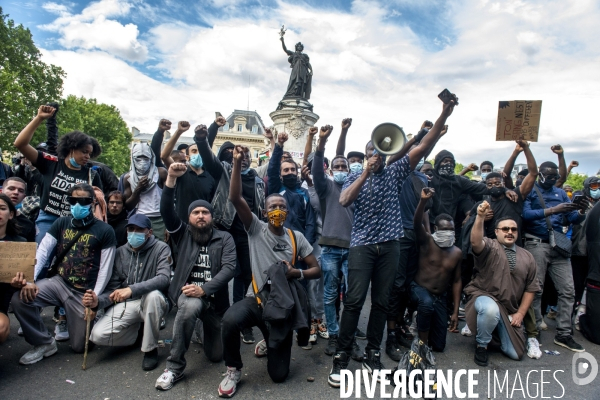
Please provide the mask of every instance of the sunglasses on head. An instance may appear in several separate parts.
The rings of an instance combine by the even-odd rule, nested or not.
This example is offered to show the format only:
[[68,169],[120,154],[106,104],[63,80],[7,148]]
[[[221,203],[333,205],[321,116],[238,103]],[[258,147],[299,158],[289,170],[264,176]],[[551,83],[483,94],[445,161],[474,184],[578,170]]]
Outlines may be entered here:
[[519,230],[518,229],[517,227],[504,227],[500,228],[495,228],[500,230],[505,233],[509,232],[515,233]]
[[74,205],[78,203],[83,206],[90,205],[93,203],[93,198],[89,197],[78,197],[68,196],[67,200],[70,205]]
[[590,183],[590,189],[595,190],[599,189],[600,187],[600,182],[596,182],[594,183]]

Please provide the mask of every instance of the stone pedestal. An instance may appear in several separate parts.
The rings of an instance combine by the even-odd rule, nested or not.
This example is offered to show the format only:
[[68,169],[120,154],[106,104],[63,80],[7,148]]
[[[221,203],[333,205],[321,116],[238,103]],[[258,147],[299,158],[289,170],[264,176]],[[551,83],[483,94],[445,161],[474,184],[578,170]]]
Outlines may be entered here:
[[[276,111],[274,111],[269,114],[273,122],[273,125],[277,133],[288,133],[288,140],[283,148],[290,152],[296,161],[301,162],[304,156],[304,149],[309,128],[315,125],[320,117],[312,111],[313,107],[307,100],[299,98],[289,98],[285,97],[279,104]],[[312,144],[314,149],[315,143]]]

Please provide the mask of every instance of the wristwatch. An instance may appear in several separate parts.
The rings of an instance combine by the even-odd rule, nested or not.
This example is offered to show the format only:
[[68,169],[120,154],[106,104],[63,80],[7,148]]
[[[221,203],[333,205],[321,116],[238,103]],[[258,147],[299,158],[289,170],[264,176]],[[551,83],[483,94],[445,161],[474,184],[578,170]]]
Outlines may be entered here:
[[303,270],[300,269],[299,272],[300,270],[300,277],[298,279],[299,281],[304,280]]

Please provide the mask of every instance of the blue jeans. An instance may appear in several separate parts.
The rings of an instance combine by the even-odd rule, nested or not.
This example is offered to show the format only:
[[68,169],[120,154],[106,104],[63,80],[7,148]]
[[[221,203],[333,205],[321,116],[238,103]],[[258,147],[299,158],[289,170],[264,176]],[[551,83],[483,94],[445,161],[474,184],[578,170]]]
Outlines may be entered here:
[[38,217],[35,223],[37,228],[36,235],[36,243],[39,245],[45,235],[48,231],[52,225],[59,217],[52,214],[45,213],[43,210],[40,210]]
[[348,261],[349,249],[333,246],[322,246],[321,259],[321,269],[323,273],[324,289],[324,308],[328,331],[330,335],[339,335],[339,325],[337,320],[336,301],[339,297],[340,275],[340,269],[343,274],[346,288],[348,287],[347,281],[348,273]]
[[411,284],[411,298],[414,305],[417,309],[417,328],[419,332],[429,332],[429,341],[428,345],[436,352],[442,352],[446,346],[447,323],[448,318],[446,305],[447,301],[447,297],[445,292],[441,295],[436,295],[431,293],[425,288],[413,281]]
[[487,296],[479,296],[475,301],[475,309],[477,313],[477,333],[476,340],[479,347],[486,347],[492,338],[492,333],[497,330],[501,343],[501,351],[510,358],[514,360],[520,360],[513,345],[506,327],[500,313],[499,307],[493,299]]

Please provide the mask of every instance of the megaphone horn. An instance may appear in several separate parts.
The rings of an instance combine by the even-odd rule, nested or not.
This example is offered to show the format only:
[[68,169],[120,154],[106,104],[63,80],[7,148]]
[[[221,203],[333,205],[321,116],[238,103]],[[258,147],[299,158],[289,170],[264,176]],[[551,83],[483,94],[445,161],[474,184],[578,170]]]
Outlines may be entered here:
[[403,148],[407,141],[406,135],[401,127],[393,123],[382,123],[373,130],[371,137],[372,144],[377,152],[384,155],[390,155],[398,153]]

